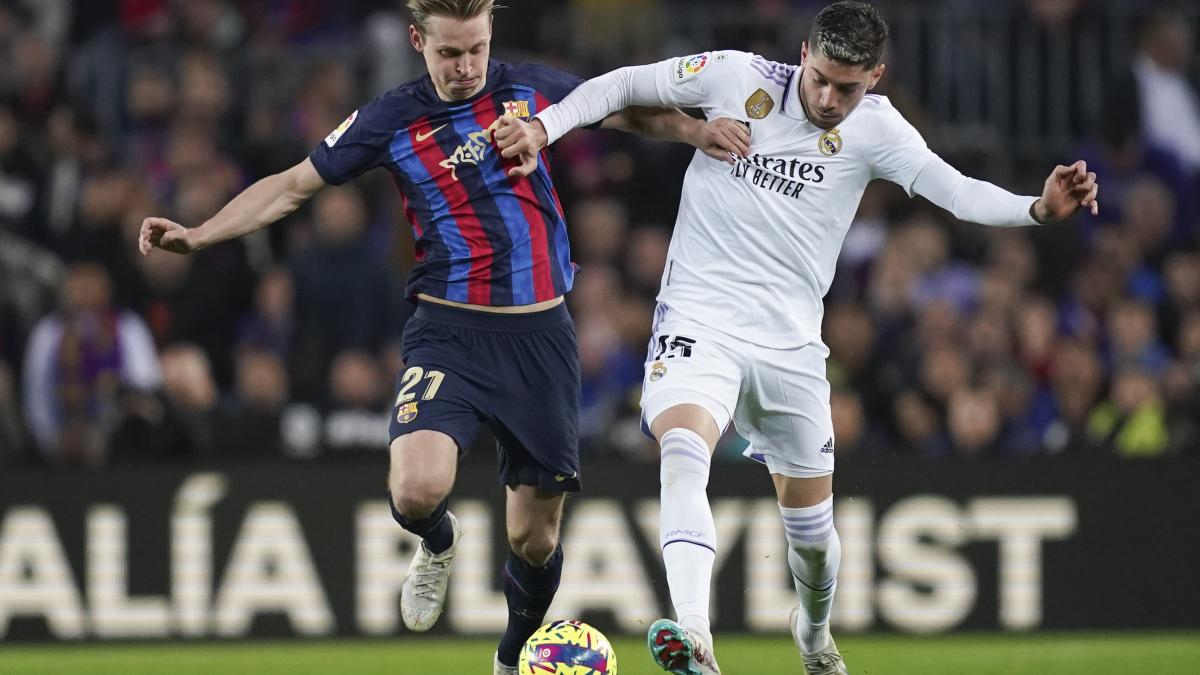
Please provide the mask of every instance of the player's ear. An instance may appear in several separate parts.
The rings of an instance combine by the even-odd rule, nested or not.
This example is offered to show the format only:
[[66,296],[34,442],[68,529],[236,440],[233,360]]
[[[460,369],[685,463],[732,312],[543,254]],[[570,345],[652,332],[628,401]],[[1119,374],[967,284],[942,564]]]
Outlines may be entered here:
[[881,78],[886,70],[886,64],[881,63],[874,67],[871,77],[871,79],[868,85],[867,90],[869,91],[873,89]]
[[417,52],[423,52],[424,44],[424,38],[417,26],[410,24],[409,31],[410,43]]
[[808,57],[808,44],[806,40],[802,41],[801,50],[801,65],[805,65],[804,64]]

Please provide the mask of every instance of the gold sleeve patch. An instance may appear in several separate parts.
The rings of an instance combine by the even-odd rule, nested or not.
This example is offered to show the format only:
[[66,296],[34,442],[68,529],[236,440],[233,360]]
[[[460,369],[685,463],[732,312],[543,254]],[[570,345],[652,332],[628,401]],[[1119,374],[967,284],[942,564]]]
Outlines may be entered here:
[[770,113],[774,105],[774,101],[766,91],[760,88],[755,91],[745,102],[745,111],[748,117],[752,119],[763,119]]

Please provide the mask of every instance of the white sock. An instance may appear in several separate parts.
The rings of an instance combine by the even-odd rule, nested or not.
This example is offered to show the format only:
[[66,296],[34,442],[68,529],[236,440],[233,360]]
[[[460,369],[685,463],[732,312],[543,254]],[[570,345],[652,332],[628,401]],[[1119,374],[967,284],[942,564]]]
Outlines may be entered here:
[[788,508],[780,506],[788,545],[788,561],[800,602],[799,636],[801,650],[808,655],[822,650],[831,639],[828,628],[828,621],[835,591],[841,551],[840,543],[833,521],[833,498],[831,497],[814,506],[802,508]]
[[675,428],[663,434],[660,443],[662,451],[660,473],[660,538],[670,593],[679,623],[692,632],[697,633],[711,645],[712,641],[709,614],[711,577],[715,559],[716,535],[714,522],[706,491],[710,466],[710,453],[707,445],[701,436],[687,429]]

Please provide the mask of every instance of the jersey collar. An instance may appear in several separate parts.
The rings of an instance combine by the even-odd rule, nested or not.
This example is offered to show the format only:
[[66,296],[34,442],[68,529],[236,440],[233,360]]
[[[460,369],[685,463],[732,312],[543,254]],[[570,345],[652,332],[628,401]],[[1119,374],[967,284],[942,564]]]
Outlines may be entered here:
[[799,90],[803,66],[797,66],[792,71],[784,88],[784,93],[780,108],[780,113],[785,116],[798,121],[809,122],[800,97]]

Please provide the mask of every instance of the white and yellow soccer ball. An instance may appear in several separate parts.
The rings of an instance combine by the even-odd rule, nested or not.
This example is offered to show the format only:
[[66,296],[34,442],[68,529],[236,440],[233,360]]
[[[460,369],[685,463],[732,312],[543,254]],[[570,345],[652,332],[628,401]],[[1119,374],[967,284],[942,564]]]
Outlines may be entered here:
[[581,621],[564,621],[560,620],[544,625],[527,640],[520,654],[518,668],[520,675],[617,675],[616,655],[606,637],[594,627]]

